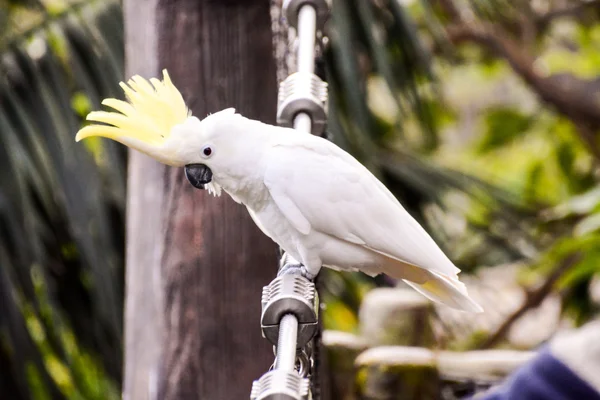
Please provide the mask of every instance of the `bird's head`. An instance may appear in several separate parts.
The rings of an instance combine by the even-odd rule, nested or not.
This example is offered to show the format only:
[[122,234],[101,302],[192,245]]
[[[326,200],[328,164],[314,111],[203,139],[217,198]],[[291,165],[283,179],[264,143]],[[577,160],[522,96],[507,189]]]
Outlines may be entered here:
[[231,144],[231,125],[241,117],[231,108],[210,115],[202,121],[191,115],[180,92],[172,83],[166,70],[163,70],[163,81],[153,78],[149,81],[139,76],[132,77],[127,83],[120,84],[125,93],[127,101],[108,98],[101,103],[117,111],[94,111],[88,114],[86,120],[97,122],[84,127],[76,134],[76,141],[94,136],[107,137],[146,154],[160,162],[174,167],[185,167],[186,176],[195,188],[208,189],[212,194],[220,195],[221,186],[213,180],[213,170],[226,171],[231,169],[229,160],[239,158],[235,151],[237,146]]

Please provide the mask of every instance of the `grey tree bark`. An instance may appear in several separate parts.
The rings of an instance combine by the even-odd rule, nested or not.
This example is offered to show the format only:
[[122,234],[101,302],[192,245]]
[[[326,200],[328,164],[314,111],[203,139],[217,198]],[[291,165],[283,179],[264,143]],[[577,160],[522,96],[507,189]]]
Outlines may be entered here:
[[[244,208],[227,197],[211,198],[206,192],[195,190],[186,181],[182,170],[163,166],[133,151],[130,157],[127,230],[126,341],[124,398],[131,400],[146,399],[177,400],[200,399],[248,399],[252,381],[268,369],[273,357],[271,349],[260,333],[260,289],[276,275],[276,246],[256,228]],[[274,124],[277,94],[268,0],[125,0],[127,75],[158,76],[161,69],[166,68],[196,116],[200,117],[233,106],[245,116]]]

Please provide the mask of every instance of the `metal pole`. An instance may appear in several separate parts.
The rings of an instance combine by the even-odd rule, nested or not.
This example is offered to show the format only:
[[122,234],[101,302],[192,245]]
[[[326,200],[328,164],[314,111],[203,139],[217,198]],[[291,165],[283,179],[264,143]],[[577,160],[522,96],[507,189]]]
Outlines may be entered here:
[[297,72],[302,73],[314,73],[315,46],[316,36],[316,25],[317,17],[316,10],[309,4],[301,6],[298,16],[298,44],[297,67]]
[[297,130],[305,132],[311,134],[312,122],[311,118],[308,114],[304,113],[298,113],[294,119],[294,128]]
[[[310,396],[310,383],[306,375],[311,366],[306,364],[301,376],[296,369],[297,349],[305,347],[314,336],[318,328],[318,295],[312,282],[302,276],[284,273],[263,288],[261,325],[263,335],[273,343],[277,343],[275,367],[252,384],[251,400],[307,400]],[[285,0],[285,8],[290,25],[296,28],[298,40],[297,59],[297,73],[290,75],[280,86],[278,110],[278,123],[283,126],[292,127],[303,132],[321,135],[324,131],[326,122],[327,86],[319,77],[314,74],[317,25],[322,29],[328,10],[328,6],[325,0]],[[282,267],[288,264],[295,266],[299,263],[285,253],[280,262]]]
[[282,317],[280,324],[276,361],[275,368],[281,370],[294,371],[296,362],[296,346],[298,326],[298,319],[292,314],[287,314]]
[[[298,16],[298,35],[297,72],[314,74],[314,61],[316,33],[316,28],[317,14],[315,9],[311,5],[307,4],[300,8]],[[299,113],[294,118],[293,124],[295,129],[305,132],[311,133],[312,121],[310,116],[305,113]]]
[[[298,16],[298,41],[299,43],[297,60],[299,73],[314,73],[314,62],[317,14],[316,11],[312,6],[307,4],[300,8]],[[286,314],[281,318],[277,350],[277,356],[275,368],[285,370],[291,371],[295,370],[296,358],[296,345],[298,325],[298,319],[292,314]],[[294,128],[311,134],[312,122],[310,115],[306,113],[298,113],[294,118]]]

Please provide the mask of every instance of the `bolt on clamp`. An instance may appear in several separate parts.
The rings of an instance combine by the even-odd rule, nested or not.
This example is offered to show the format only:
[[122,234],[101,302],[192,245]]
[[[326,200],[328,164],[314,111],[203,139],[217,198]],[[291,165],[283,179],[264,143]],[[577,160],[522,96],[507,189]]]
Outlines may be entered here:
[[313,367],[313,363],[311,358],[312,348],[310,347],[311,343],[310,341],[304,349],[298,351],[296,356],[297,360],[297,372],[301,377],[305,378],[309,376]]
[[310,116],[312,124],[311,129],[311,133],[318,136],[322,136],[325,131],[327,120],[327,109],[328,99],[327,84],[316,75],[311,73],[306,73],[298,72],[287,77],[280,85],[278,97],[277,122],[280,126],[293,127],[294,118],[301,113],[305,113]]
[[286,314],[292,314],[298,319],[298,334],[296,348],[303,348],[317,332],[318,324],[318,297],[314,283],[299,275],[283,275],[276,278],[267,286],[263,287],[262,301],[261,329],[264,337],[274,345],[278,343],[281,318]]
[[292,371],[276,370],[272,370],[263,375],[259,380],[253,382],[250,400],[309,400],[309,382],[307,378],[302,378],[296,373]]

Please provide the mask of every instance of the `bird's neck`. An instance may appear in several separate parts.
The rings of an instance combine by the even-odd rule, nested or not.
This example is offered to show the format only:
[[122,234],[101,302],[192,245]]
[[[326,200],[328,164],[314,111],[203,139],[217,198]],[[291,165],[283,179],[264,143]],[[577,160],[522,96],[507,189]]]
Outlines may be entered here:
[[243,117],[238,115],[232,125],[219,127],[234,137],[231,142],[229,157],[237,162],[215,168],[213,178],[235,201],[253,209],[262,204],[269,195],[264,183],[265,165],[265,157],[272,145],[273,140],[277,137],[277,127]]
[[[251,176],[237,177],[229,175],[221,176],[219,174],[215,174],[214,179],[216,183],[220,185],[225,192],[231,196],[233,200],[246,206],[254,209],[260,205],[268,195],[267,189],[262,180],[258,180],[258,177]],[[256,184],[257,181],[261,184]]]

